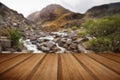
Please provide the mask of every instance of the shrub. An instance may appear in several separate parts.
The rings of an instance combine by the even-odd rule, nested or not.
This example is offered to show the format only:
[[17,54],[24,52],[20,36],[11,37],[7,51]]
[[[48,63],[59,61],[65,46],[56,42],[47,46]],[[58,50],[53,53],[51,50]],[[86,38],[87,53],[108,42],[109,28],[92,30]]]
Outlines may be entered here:
[[89,47],[90,48],[97,51],[110,51],[108,50],[116,52],[120,52],[120,16],[108,16],[100,19],[92,19],[87,21],[83,24],[82,25],[86,30],[87,33],[97,38],[98,39],[94,39],[88,42],[87,44]]
[[20,32],[16,29],[13,29],[10,31],[9,38],[12,42],[12,44],[14,47],[18,47],[19,45],[19,40],[21,37],[21,36]]
[[111,43],[113,42],[109,39],[105,38],[98,38],[96,39],[92,39],[87,42],[86,41],[86,45],[87,45],[89,49],[94,50],[96,52],[110,51],[111,51],[112,47],[111,49],[112,45]]
[[75,26],[70,27],[74,30],[79,29],[77,28],[79,27]]
[[101,19],[97,19],[99,20],[95,19],[89,20],[85,22],[82,26],[84,26],[87,30],[88,33],[97,37],[98,35],[98,37],[110,35],[115,32],[117,31],[118,33],[120,30],[120,26],[119,28],[120,24],[120,16],[110,16],[112,17],[108,16],[110,17],[105,17]]
[[86,33],[81,31],[77,31],[76,33],[78,36],[85,37],[86,35]]

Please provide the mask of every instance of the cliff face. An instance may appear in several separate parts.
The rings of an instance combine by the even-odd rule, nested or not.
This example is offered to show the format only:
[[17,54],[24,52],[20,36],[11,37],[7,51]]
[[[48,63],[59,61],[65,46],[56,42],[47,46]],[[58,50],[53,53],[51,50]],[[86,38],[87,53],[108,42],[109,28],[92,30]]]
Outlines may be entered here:
[[107,4],[99,6],[96,6],[88,10],[85,15],[87,18],[100,18],[106,16],[116,15],[120,15],[120,1],[119,3],[115,3]]

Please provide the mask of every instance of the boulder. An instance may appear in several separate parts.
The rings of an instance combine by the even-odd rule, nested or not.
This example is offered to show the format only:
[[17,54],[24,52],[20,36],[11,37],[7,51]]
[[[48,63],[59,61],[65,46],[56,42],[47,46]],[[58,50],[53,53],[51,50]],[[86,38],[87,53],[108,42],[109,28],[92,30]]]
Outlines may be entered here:
[[61,50],[58,48],[58,47],[54,46],[51,50],[51,52],[56,52]]
[[79,52],[81,52],[86,53],[86,49],[80,44],[78,44],[77,47]]
[[41,50],[45,52],[49,52],[51,50],[47,47],[43,46],[41,46]]
[[36,43],[38,49],[40,50],[42,45],[40,43]]
[[66,39],[62,38],[60,41],[64,43],[66,43]]
[[71,45],[70,43],[70,48],[73,49],[77,49],[77,44],[73,43]]
[[55,43],[51,41],[47,42],[44,44],[44,45],[49,48],[53,48],[51,47],[55,46]]
[[34,35],[32,35],[31,37],[30,35],[30,40],[33,41],[34,41],[38,38]]
[[56,45],[55,44],[55,43],[51,41],[46,41],[48,42],[38,43],[37,44],[38,47],[45,46],[46,47],[51,48]]
[[3,38],[5,39],[0,39],[0,42],[2,49],[6,50],[4,49],[8,48],[11,48],[12,47],[11,44],[11,40],[7,39]]
[[72,40],[71,39],[67,39],[66,44],[71,44],[72,42]]
[[59,36],[58,38],[56,38],[52,41],[57,42],[60,40]]
[[37,44],[37,41],[35,40],[30,42],[32,42],[32,44]]
[[64,49],[65,48],[68,48],[69,44],[65,44],[67,43],[63,44]]
[[60,41],[58,41],[59,46],[63,46],[64,43]]
[[43,39],[37,39],[37,42],[40,43],[45,42],[45,40]]

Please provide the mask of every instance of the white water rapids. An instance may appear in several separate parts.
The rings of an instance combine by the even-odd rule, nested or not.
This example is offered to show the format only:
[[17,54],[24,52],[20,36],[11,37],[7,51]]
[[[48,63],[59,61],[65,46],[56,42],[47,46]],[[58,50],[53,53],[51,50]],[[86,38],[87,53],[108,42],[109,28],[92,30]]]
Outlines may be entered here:
[[[27,50],[33,53],[43,53],[42,50],[38,50],[37,46],[34,44],[33,45],[31,41],[30,40],[30,39],[23,40],[21,37],[20,41],[24,46],[24,48],[25,46]],[[57,42],[56,44],[53,40],[54,40],[54,36],[48,35],[50,36],[41,37],[38,39],[43,40],[45,39],[48,40],[52,42],[56,45],[56,47],[60,49],[61,50],[55,53],[64,53],[66,49],[64,48],[59,46]],[[62,37],[67,36],[67,33],[56,32],[52,32],[52,34],[61,36]]]

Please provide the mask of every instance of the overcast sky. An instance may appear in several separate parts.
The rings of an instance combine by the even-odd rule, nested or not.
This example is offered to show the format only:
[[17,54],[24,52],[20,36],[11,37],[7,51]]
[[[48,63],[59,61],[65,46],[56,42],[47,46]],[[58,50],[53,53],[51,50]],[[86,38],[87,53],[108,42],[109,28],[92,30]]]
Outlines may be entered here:
[[72,11],[77,12],[83,13],[85,12],[90,8],[94,6],[104,4],[116,2],[120,2],[120,0],[0,0],[0,2],[4,3],[5,5],[14,10],[18,11],[18,12],[23,14],[25,17],[27,16],[31,13],[35,11],[39,11],[46,6],[50,4],[59,4],[68,9]]

